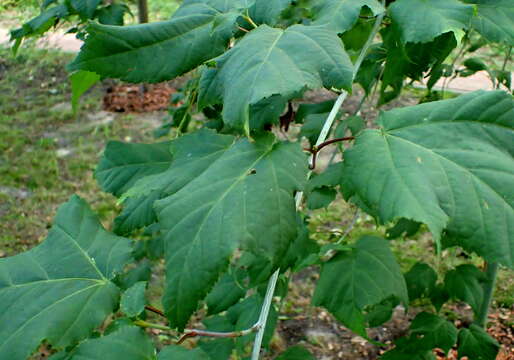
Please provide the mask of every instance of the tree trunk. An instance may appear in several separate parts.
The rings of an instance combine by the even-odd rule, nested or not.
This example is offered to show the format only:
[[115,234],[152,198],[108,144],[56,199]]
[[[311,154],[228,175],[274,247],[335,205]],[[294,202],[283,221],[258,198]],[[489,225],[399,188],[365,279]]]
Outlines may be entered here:
[[147,23],[148,21],[148,0],[138,0],[138,13],[139,23]]

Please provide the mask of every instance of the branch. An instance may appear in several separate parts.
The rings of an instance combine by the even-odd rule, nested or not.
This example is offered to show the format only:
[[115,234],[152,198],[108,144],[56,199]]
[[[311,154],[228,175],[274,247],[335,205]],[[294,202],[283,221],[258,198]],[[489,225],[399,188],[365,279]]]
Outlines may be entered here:
[[180,344],[187,339],[199,336],[211,337],[222,338],[232,338],[244,336],[257,331],[260,329],[260,325],[258,322],[251,327],[251,328],[239,331],[227,332],[218,332],[201,330],[195,329],[187,330],[183,336],[178,340],[177,344]]
[[316,164],[317,153],[324,147],[331,144],[338,142],[340,142],[350,140],[354,140],[355,138],[354,136],[350,136],[348,137],[336,138],[329,140],[323,142],[317,146],[313,146],[311,149],[305,149],[310,152],[311,152],[312,156],[311,163],[308,167],[312,170],[315,168]]
[[164,313],[160,310],[152,306],[148,305],[146,305],[145,308],[147,310],[157,314],[163,317],[166,317]]

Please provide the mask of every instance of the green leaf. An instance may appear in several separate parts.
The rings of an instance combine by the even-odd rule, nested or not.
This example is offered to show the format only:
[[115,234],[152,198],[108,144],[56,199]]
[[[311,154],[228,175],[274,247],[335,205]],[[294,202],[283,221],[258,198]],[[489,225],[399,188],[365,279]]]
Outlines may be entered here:
[[126,235],[137,229],[142,228],[156,222],[157,220],[157,216],[153,208],[154,202],[162,197],[161,191],[152,191],[150,194],[138,197],[130,197],[123,202],[123,211],[114,219],[113,230],[117,235]]
[[401,237],[407,237],[415,235],[419,230],[422,225],[418,222],[407,219],[402,218],[392,227],[387,230],[387,239],[395,239]]
[[397,0],[387,8],[393,20],[399,27],[404,42],[422,43],[431,41],[440,35],[449,32],[453,32],[458,42],[464,35],[464,30],[468,29],[473,13],[473,7],[456,0]]
[[275,359],[276,360],[315,360],[315,357],[305,348],[301,346],[297,345],[289,348]]
[[129,270],[124,272],[115,278],[114,282],[122,289],[126,290],[131,287],[135,284],[140,281],[149,281],[151,276],[151,263],[147,260],[143,260],[135,267]]
[[176,345],[171,345],[164,348],[158,355],[156,360],[210,360],[209,356],[200,348],[196,348],[192,350],[187,349],[183,347]]
[[511,96],[502,91],[469,93],[454,99],[434,102],[383,112],[378,120],[382,129],[366,130],[358,135],[354,146],[345,152],[345,166],[343,172],[343,188],[346,198],[354,196],[368,207],[382,224],[401,217],[426,223],[437,241],[444,228],[445,238],[450,244],[458,244],[468,251],[474,251],[491,262],[500,262],[508,266],[514,266],[514,239],[511,235],[514,231],[514,175],[511,170],[514,166],[514,102]]
[[362,336],[366,337],[364,314],[366,308],[377,304],[393,296],[408,305],[408,297],[405,282],[395,258],[390,249],[386,240],[370,236],[364,236],[352,247],[352,251],[347,251],[339,254],[331,260],[323,265],[319,281],[313,297],[313,304],[317,306],[323,306],[333,314],[340,322],[353,331]]
[[44,242],[27,252],[8,258],[0,259],[0,301],[3,310],[0,316],[0,354],[8,353],[11,360],[26,359],[43,339],[57,349],[72,345],[88,336],[116,307],[119,299],[119,289],[110,281],[131,259],[131,246],[128,240],[115,236],[104,230],[97,218],[82,199],[74,195],[69,201],[60,207],[52,228]]
[[[286,99],[290,99],[304,89],[315,89],[320,87],[345,89],[350,90],[353,77],[353,67],[340,39],[332,31],[320,27],[295,25],[284,30],[261,25],[247,35],[231,49],[216,60],[218,70],[215,74],[211,71],[203,73],[201,83],[207,83],[205,77],[209,78],[209,86],[200,86],[200,98],[208,98],[212,101],[223,98],[223,118],[225,123],[233,127],[249,131],[249,110],[251,105],[274,95],[280,95]],[[205,89],[210,89],[211,94],[205,95]]]
[[290,5],[293,0],[277,0],[273,1],[265,0],[255,0],[254,4],[249,8],[249,15],[252,20],[257,24],[266,24],[272,26],[276,24],[279,19],[281,13]]
[[78,71],[70,75],[71,86],[72,90],[72,96],[71,101],[72,105],[73,113],[76,113],[78,109],[78,102],[80,97],[95,84],[100,80],[100,76],[95,73],[90,72],[86,71]]
[[328,113],[323,113],[319,114],[310,114],[305,117],[305,121],[300,131],[299,137],[305,136],[308,139],[310,144],[313,145],[315,144],[319,135],[328,116]]
[[445,289],[452,298],[458,299],[467,303],[471,306],[475,313],[479,313],[483,298],[483,289],[481,284],[485,277],[484,273],[473,265],[465,264],[459,266],[455,269],[447,273],[445,277]]
[[64,17],[68,15],[68,8],[63,4],[55,6],[44,11],[41,14],[22,25],[22,27],[11,31],[11,40],[15,39],[20,40],[24,37],[26,37],[43,34],[45,32],[56,23],[59,19]]
[[121,298],[120,308],[123,313],[129,317],[136,317],[144,311],[146,302],[145,294],[146,286],[146,281],[141,281],[136,283],[131,287],[124,292]]
[[210,360],[225,360],[230,359],[232,352],[234,348],[234,340],[227,338],[216,338],[218,339],[206,340],[200,340],[199,346],[204,352],[208,354]]
[[404,275],[409,295],[409,298],[411,301],[425,296],[426,297],[430,296],[436,285],[437,279],[437,273],[428,265],[422,262],[418,262]]
[[[246,250],[266,257],[269,261],[278,262],[296,236],[297,228],[293,192],[303,188],[307,171],[306,157],[297,143],[277,142],[273,136],[260,137],[253,143],[245,139],[236,140],[232,136],[218,135],[206,130],[180,137],[183,144],[198,144],[202,145],[185,147],[185,157],[177,155],[166,175],[159,175],[160,180],[172,184],[168,187],[170,196],[155,203],[166,246],[167,285],[164,299],[164,305],[172,326],[183,327],[191,315],[227,266],[233,251],[240,245]],[[214,143],[222,143],[223,147],[206,154],[206,143],[198,140],[212,138]],[[152,185],[145,185],[142,189],[148,189]]]
[[337,193],[335,189],[326,187],[322,187],[313,190],[309,195],[307,199],[307,207],[311,210],[313,210],[327,207],[335,200]]
[[503,43],[514,47],[514,3],[509,0],[463,0],[463,2],[476,5],[477,13],[472,20],[472,27],[490,42]]
[[97,14],[98,20],[101,24],[108,25],[124,25],[124,17],[125,13],[130,13],[130,9],[124,4],[114,3],[100,9]]
[[155,349],[151,340],[142,329],[134,326],[123,326],[118,330],[108,335],[93,339],[88,339],[79,345],[76,349],[72,351],[71,355],[68,359],[78,359],[97,360],[112,359],[135,360],[155,360]]
[[308,115],[315,114],[329,113],[334,105],[335,100],[328,100],[323,102],[315,103],[303,103],[299,105],[296,113],[295,120],[296,123],[303,123]]
[[95,13],[96,9],[100,4],[103,0],[69,0],[69,2],[71,6],[78,14],[81,18],[86,19],[91,19]]
[[107,145],[103,155],[95,171],[95,176],[101,187],[104,191],[109,192],[119,197],[133,185],[138,180],[148,175],[160,173],[167,169],[171,163],[172,157],[170,151],[170,142],[165,142],[150,144],[126,143],[115,141],[110,141]]
[[88,36],[76,59],[69,66],[69,70],[85,70],[94,72],[104,77],[118,78],[130,82],[158,82],[172,79],[199,66],[204,62],[224,52],[226,46],[232,34],[237,16],[235,13],[223,14],[205,4],[195,4],[189,12],[183,12],[183,16],[175,16],[170,21],[119,27],[91,23],[87,28]]
[[457,329],[452,323],[434,314],[422,312],[415,317],[410,326],[411,338],[411,345],[419,350],[431,350],[435,348],[439,348],[446,352],[450,350],[457,341]]
[[496,359],[500,346],[496,340],[492,338],[489,334],[480,327],[472,323],[468,329],[460,329],[458,336],[458,351],[459,357],[467,356],[471,359],[476,360],[492,360]]
[[420,349],[412,348],[410,339],[404,337],[395,341],[395,348],[384,353],[380,358],[382,360],[436,360],[436,358],[432,351],[424,351]]
[[313,11],[315,15],[313,25],[319,25],[324,26],[338,33],[342,33],[352,28],[358,20],[362,7],[366,6],[372,11],[373,15],[378,15],[386,11],[379,1],[375,0],[318,0],[314,3],[314,7]]
[[220,313],[238,302],[246,294],[246,290],[244,289],[235,281],[235,274],[225,273],[218,281],[212,290],[206,298],[206,302],[208,309],[208,315]]

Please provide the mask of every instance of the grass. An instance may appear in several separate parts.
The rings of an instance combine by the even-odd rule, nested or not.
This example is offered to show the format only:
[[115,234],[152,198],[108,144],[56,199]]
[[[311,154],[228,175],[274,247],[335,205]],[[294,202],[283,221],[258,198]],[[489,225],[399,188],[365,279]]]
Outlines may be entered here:
[[109,122],[112,115],[100,111],[102,89],[97,88],[83,99],[78,116],[73,117],[69,103],[70,87],[64,67],[73,57],[69,54],[23,47],[15,59],[7,48],[0,48],[0,136],[0,216],[0,255],[11,255],[26,250],[44,239],[58,206],[75,193],[85,198],[106,224],[116,213],[114,198],[100,191],[93,176],[94,169],[105,143],[111,139],[122,140],[130,138],[135,142],[151,139],[150,133],[153,128],[146,121],[133,121],[134,117],[129,115],[115,117]]

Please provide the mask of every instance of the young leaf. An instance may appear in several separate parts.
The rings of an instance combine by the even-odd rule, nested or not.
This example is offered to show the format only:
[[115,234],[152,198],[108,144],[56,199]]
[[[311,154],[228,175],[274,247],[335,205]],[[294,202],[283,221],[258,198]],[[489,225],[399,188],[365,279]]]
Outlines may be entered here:
[[239,301],[246,294],[246,290],[241,287],[235,280],[235,274],[225,273],[219,280],[206,298],[206,302],[208,309],[208,315],[216,314],[224,311]]
[[146,286],[146,281],[141,281],[136,283],[122,294],[120,305],[120,309],[123,313],[129,317],[135,317],[144,311],[145,306],[146,302],[145,294]]
[[413,320],[410,327],[411,337],[413,346],[420,350],[431,350],[438,347],[447,353],[457,341],[457,330],[453,324],[445,319],[433,314],[425,312],[421,312]]
[[387,239],[395,239],[401,237],[407,237],[415,235],[419,230],[422,225],[418,222],[407,219],[402,218],[392,227],[387,230],[386,235],[387,233]]
[[266,24],[270,26],[274,26],[277,22],[279,18],[281,13],[291,4],[292,0],[277,0],[273,1],[265,0],[255,0],[253,5],[249,9],[249,15],[252,20],[257,24]]
[[514,175],[511,170],[514,166],[514,99],[503,91],[489,92],[474,92],[454,99],[428,103],[385,112],[380,117],[381,130],[364,130],[357,138],[354,146],[345,152],[345,163],[342,186],[346,199],[354,195],[376,215],[381,223],[400,218],[405,218],[426,223],[437,240],[445,228],[445,238],[451,243],[459,244],[468,251],[474,251],[492,262],[500,262],[508,266],[514,266],[514,237],[510,236],[514,230]]
[[101,24],[108,25],[120,25],[120,26],[124,24],[124,17],[125,13],[130,13],[130,10],[127,5],[118,3],[113,3],[109,5],[102,8],[98,10],[97,14],[98,20]]
[[428,42],[434,39],[441,34],[449,32],[453,32],[458,42],[464,35],[464,30],[467,29],[473,15],[473,6],[464,4],[457,0],[396,0],[388,9],[393,20],[399,27],[401,32],[403,41],[416,43],[421,42]]
[[158,82],[172,79],[199,66],[204,62],[224,52],[227,43],[232,34],[237,16],[236,13],[221,13],[206,4],[195,4],[184,11],[175,15],[170,21],[119,27],[90,23],[87,29],[88,36],[76,59],[69,66],[69,70],[85,70],[94,72],[104,77],[118,78],[130,82]]
[[103,155],[95,171],[95,176],[102,189],[119,197],[133,185],[139,179],[152,174],[160,173],[167,169],[171,163],[172,157],[170,150],[170,142],[165,142],[150,144],[126,143],[115,141],[110,141],[107,145]]
[[366,308],[375,305],[392,296],[408,305],[408,297],[405,282],[398,265],[390,249],[386,240],[370,236],[364,236],[357,241],[350,251],[341,253],[325,264],[322,268],[320,278],[313,297],[313,305],[322,306],[328,310],[342,323],[347,327],[362,336],[366,337],[364,314]]
[[[39,15],[32,19],[26,23],[20,28],[11,31],[11,40],[15,39],[19,41],[24,37],[32,36],[44,33],[46,31],[56,23],[59,19],[68,15],[68,9],[66,5],[62,4],[48,9],[44,11]],[[19,44],[15,45],[16,48]]]
[[503,43],[514,47],[514,3],[509,0],[463,0],[464,3],[472,4],[476,5],[477,13],[472,20],[472,27],[485,38],[490,42]]
[[157,360],[210,360],[209,356],[200,348],[196,348],[191,350],[185,348],[177,345],[171,345],[164,348],[157,356]]
[[315,357],[305,348],[301,346],[294,346],[289,348],[275,359],[276,360],[315,360]]
[[[223,99],[223,118],[226,124],[236,128],[249,130],[249,109],[251,105],[273,95],[280,95],[288,100],[306,88],[313,89],[322,87],[350,89],[353,77],[353,67],[341,41],[334,32],[320,27],[295,25],[284,30],[261,25],[243,38],[238,44],[217,59],[217,73],[204,72],[202,78],[209,77],[209,86],[200,87],[200,98]],[[207,88],[216,93],[208,95],[201,93]],[[201,82],[207,82],[203,78]]]
[[366,6],[371,10],[374,15],[378,15],[384,12],[384,8],[378,0],[316,0],[313,11],[315,15],[314,18],[313,25],[320,25],[325,26],[338,33],[342,33],[352,28],[358,20],[362,7]]
[[[245,139],[238,140],[208,163],[204,163],[202,170],[198,175],[198,168],[177,157],[168,171],[170,181],[182,186],[165,199],[156,202],[156,209],[166,244],[167,285],[164,298],[164,304],[172,325],[180,328],[185,325],[190,316],[226,267],[233,250],[240,245],[246,250],[264,256],[270,261],[277,263],[285,253],[290,243],[296,237],[297,227],[293,192],[303,188],[307,172],[306,157],[298,144],[278,142],[270,135],[258,139],[252,143]],[[205,134],[213,138],[234,139],[229,136],[213,134],[204,130],[200,135]],[[183,136],[184,141],[194,142],[198,134]]]
[[135,360],[151,360],[155,359],[155,348],[150,338],[146,335],[142,329],[134,326],[123,326],[116,331],[101,337],[87,340],[80,344],[77,348],[73,350],[69,356],[62,358],[70,360],[77,359],[97,360],[112,359]]
[[103,1],[101,0],[69,0],[69,3],[79,16],[84,19],[88,19],[92,18],[95,13],[97,6]]
[[484,279],[484,273],[473,265],[465,264],[459,266],[455,269],[447,273],[445,277],[445,288],[450,297],[458,299],[469,304],[476,313],[479,311],[483,300],[483,289],[481,283]]
[[432,351],[428,350],[423,350],[416,348],[411,345],[410,339],[404,337],[398,339],[395,343],[395,348],[384,353],[380,358],[380,360],[436,360],[436,358]]
[[492,360],[496,359],[500,346],[496,340],[492,338],[489,334],[480,327],[472,323],[468,329],[460,329],[458,336],[458,351],[459,357],[467,356],[471,359],[476,360]]
[[72,105],[73,113],[77,113],[79,98],[89,89],[100,80],[100,76],[94,73],[86,71],[79,71],[70,75],[71,86],[72,90],[72,97],[71,101]]
[[430,296],[436,285],[437,279],[437,273],[428,265],[422,262],[418,262],[404,275],[406,282],[409,295],[409,298],[411,301],[425,296]]
[[0,301],[3,310],[0,316],[0,354],[9,354],[9,360],[26,359],[43,339],[57,349],[72,345],[88,336],[118,304],[119,289],[110,281],[131,259],[131,246],[128,240],[113,235],[104,230],[97,218],[82,199],[74,195],[69,201],[60,207],[53,226],[44,242],[27,252],[8,258],[0,259]]

